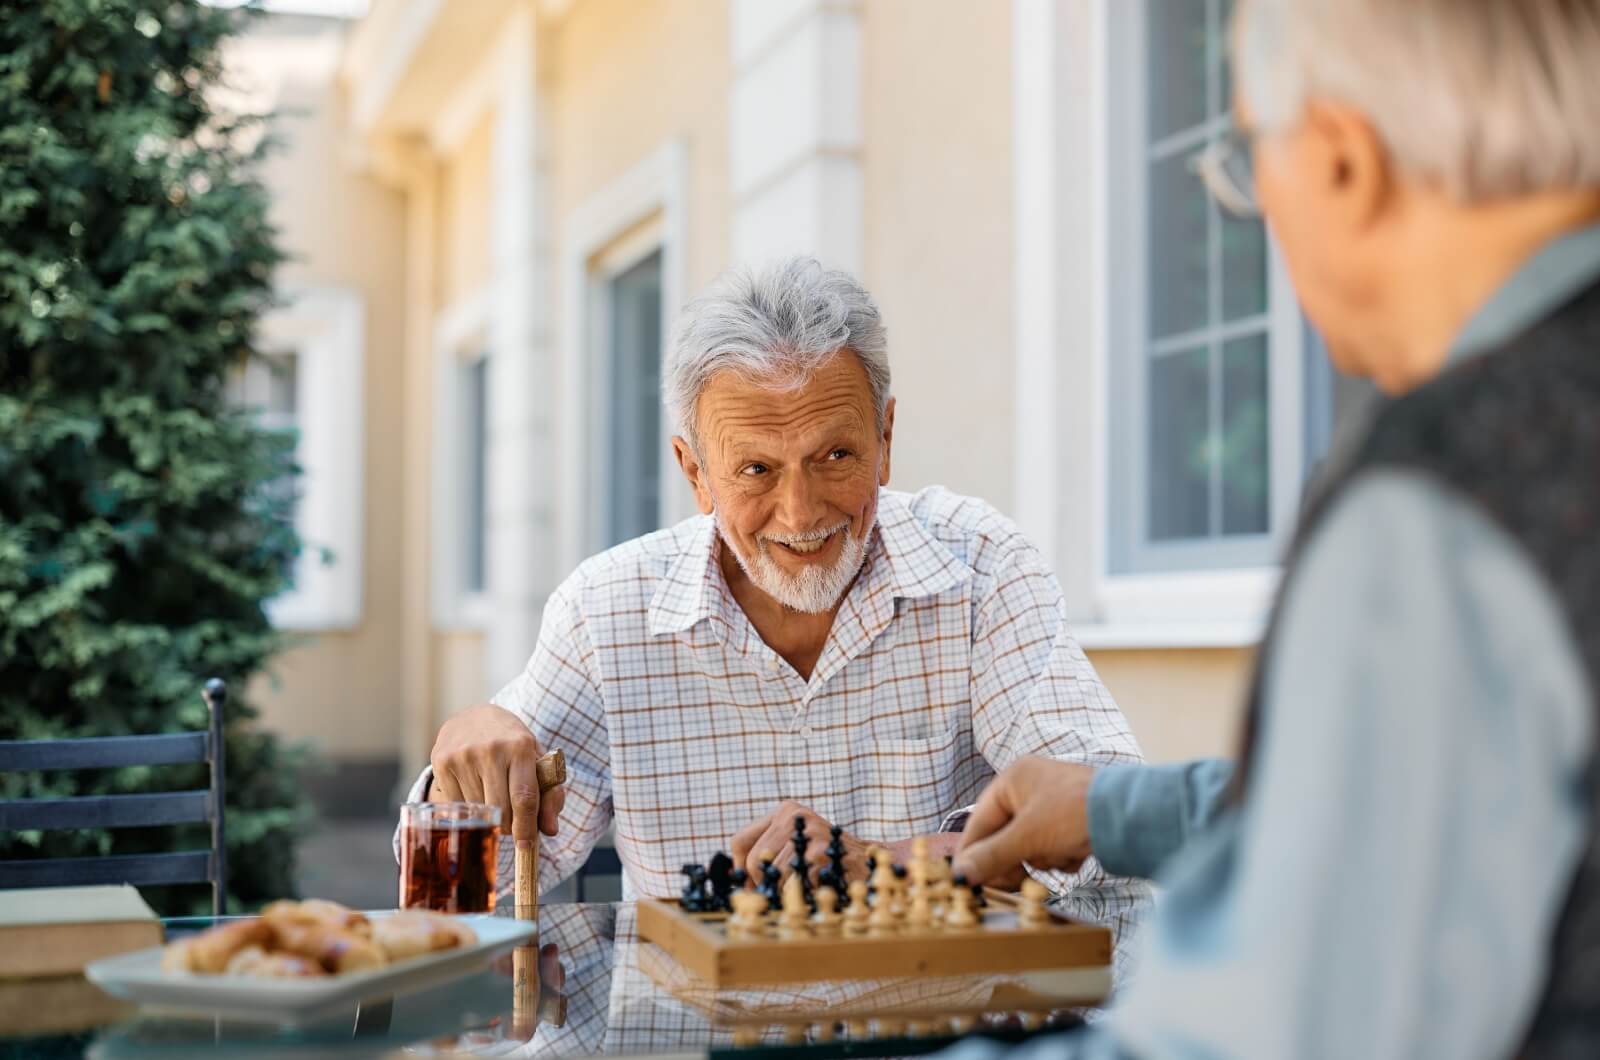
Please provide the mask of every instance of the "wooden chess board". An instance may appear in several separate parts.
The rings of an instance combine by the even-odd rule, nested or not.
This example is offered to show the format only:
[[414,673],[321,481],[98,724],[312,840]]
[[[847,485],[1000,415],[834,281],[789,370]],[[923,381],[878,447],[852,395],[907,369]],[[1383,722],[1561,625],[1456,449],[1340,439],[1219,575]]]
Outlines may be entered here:
[[986,906],[977,925],[961,928],[936,923],[919,927],[903,922],[890,931],[856,935],[807,929],[800,933],[780,928],[781,912],[769,912],[756,933],[730,936],[727,912],[688,912],[677,899],[642,899],[637,906],[639,934],[714,988],[834,980],[864,980],[909,976],[950,976],[1045,971],[1108,966],[1113,956],[1110,930],[1051,915],[1038,925],[1025,925],[1019,913],[1024,903],[1012,894],[986,890]]

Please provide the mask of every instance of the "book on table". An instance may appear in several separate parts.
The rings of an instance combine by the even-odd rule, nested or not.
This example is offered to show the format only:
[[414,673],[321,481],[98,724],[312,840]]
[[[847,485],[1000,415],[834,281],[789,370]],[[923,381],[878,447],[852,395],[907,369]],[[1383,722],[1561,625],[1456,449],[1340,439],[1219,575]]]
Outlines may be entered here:
[[164,941],[161,922],[136,889],[128,885],[93,886],[25,889],[0,892],[0,980],[36,978],[81,973],[87,964],[100,958],[159,945]]

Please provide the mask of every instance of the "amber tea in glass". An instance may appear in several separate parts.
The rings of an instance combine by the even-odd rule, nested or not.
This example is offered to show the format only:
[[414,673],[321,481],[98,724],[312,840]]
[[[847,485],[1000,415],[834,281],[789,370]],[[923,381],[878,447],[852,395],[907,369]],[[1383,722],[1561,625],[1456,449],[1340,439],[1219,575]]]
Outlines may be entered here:
[[499,807],[465,802],[408,803],[401,807],[399,906],[448,913],[485,913],[494,911],[500,812]]

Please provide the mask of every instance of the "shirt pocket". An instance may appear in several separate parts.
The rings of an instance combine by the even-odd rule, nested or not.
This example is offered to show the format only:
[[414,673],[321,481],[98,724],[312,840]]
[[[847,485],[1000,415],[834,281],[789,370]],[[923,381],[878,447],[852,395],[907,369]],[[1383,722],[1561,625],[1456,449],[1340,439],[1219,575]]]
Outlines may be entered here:
[[849,831],[873,840],[894,841],[935,831],[946,812],[957,807],[953,801],[960,786],[958,774],[971,746],[970,730],[956,722],[934,736],[922,738],[874,738],[864,736],[850,741],[849,753],[836,759],[835,780],[839,811],[834,819]]

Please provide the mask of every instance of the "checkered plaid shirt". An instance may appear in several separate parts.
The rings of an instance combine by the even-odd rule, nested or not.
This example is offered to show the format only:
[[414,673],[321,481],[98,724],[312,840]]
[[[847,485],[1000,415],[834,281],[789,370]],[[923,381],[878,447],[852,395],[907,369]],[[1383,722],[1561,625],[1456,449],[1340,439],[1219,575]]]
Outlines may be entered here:
[[[763,642],[733,597],[718,566],[719,540],[710,517],[698,517],[618,546],[583,563],[548,600],[537,646],[525,670],[493,700],[526,721],[542,748],[565,751],[569,783],[558,836],[541,841],[540,887],[546,891],[577,870],[613,823],[626,896],[677,894],[686,862],[707,862],[743,826],[792,798],[863,839],[888,842],[935,831],[945,813],[972,802],[996,771],[1023,755],[1038,754],[1093,764],[1140,761],[1140,750],[1123,717],[1066,626],[1061,589],[1042,556],[1010,521],[983,502],[933,487],[913,495],[883,490],[864,568],[843,601],[809,681]],[[511,887],[509,841],[501,849],[500,890]],[[422,798],[429,775],[425,770],[411,796]]]

